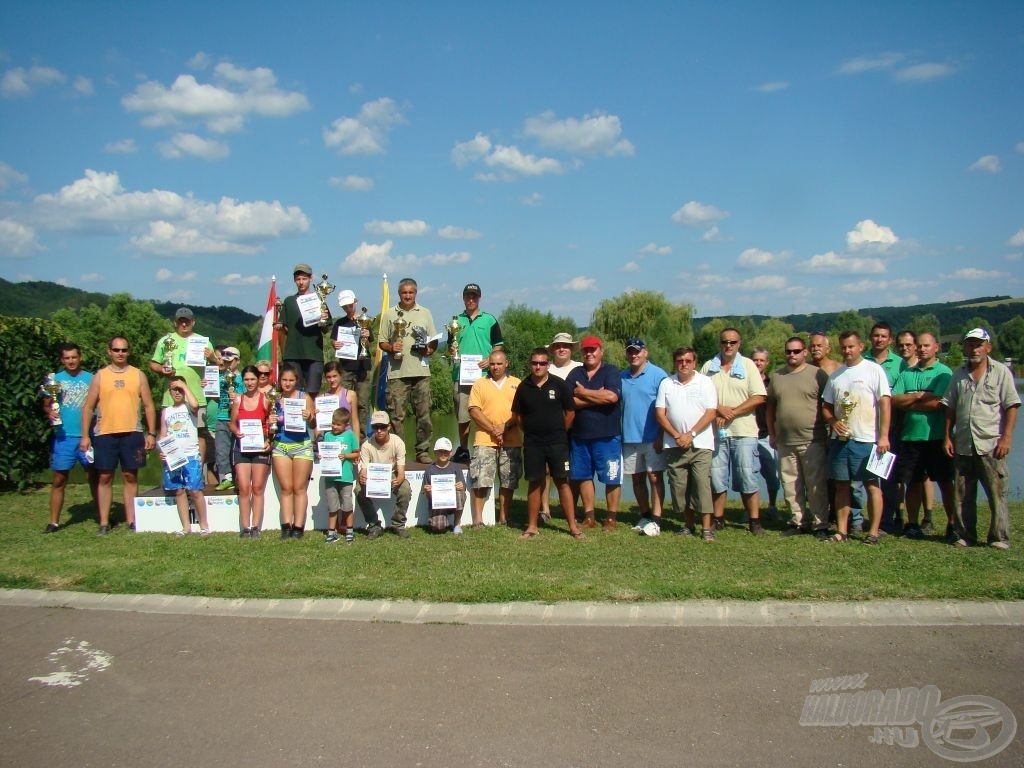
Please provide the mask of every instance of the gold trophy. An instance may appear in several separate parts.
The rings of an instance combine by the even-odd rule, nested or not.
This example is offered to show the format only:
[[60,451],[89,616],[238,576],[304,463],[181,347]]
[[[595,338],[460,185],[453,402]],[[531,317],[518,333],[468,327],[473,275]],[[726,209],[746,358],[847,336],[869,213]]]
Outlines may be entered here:
[[282,395],[282,394],[275,384],[265,395],[268,408],[268,431],[272,439],[277,432],[279,428],[277,417],[277,411],[276,406]]
[[61,386],[56,380],[54,374],[48,374],[44,382],[40,388],[43,393],[51,399],[50,412],[50,421],[52,426],[58,426],[62,425],[60,400],[61,390]]
[[[361,308],[361,315],[354,318],[361,330],[370,330],[372,325],[372,318],[367,315],[367,309],[365,306]],[[360,351],[357,358],[361,360],[369,358],[368,347],[368,338],[360,335],[359,343]]]
[[[319,283],[315,287],[316,292],[320,298],[321,302],[321,312],[329,314],[329,310],[327,302],[327,297],[334,292],[336,286],[330,283],[328,279],[328,275],[325,273]],[[323,318],[323,315],[319,323],[321,329],[326,329],[329,324],[329,320]]]
[[[849,417],[855,409],[859,401],[852,397],[850,391],[844,391],[839,402],[839,415],[838,419],[844,426],[848,426]],[[849,440],[849,433],[837,435],[839,440],[844,442]]]
[[227,370],[225,373],[225,381],[229,398],[229,400],[233,401],[236,395],[235,384],[237,373],[231,370]]
[[163,367],[165,372],[170,373],[174,371],[173,358],[173,352],[177,347],[177,343],[169,333],[162,339],[163,357]]
[[[401,310],[396,310],[397,317],[392,326],[391,343],[402,342],[409,326],[409,321],[404,319],[404,312]],[[399,362],[403,359],[403,351],[393,352],[391,356],[394,361]]]
[[444,327],[448,333],[448,341],[447,354],[453,366],[458,366],[460,362],[460,354],[458,338],[458,333],[463,329],[458,321],[458,316],[453,316],[451,321]]

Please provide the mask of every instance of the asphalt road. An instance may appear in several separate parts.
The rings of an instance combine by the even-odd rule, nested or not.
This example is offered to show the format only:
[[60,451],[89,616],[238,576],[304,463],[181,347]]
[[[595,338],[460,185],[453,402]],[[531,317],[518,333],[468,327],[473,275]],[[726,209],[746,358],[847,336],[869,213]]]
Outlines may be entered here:
[[[799,719],[814,679],[864,673],[863,691],[936,685],[944,702],[957,696],[988,696],[1006,705],[1017,720],[1024,720],[1024,634],[1019,626],[855,627],[657,627],[479,626],[168,615],[0,605],[0,765],[57,768],[91,766],[510,766],[953,766],[919,739],[916,747],[871,742],[872,726],[801,726]],[[1009,746],[980,764],[987,766],[1024,765],[1024,747],[1020,733]],[[987,730],[997,740],[1005,722]],[[977,745],[960,754],[982,754]]]

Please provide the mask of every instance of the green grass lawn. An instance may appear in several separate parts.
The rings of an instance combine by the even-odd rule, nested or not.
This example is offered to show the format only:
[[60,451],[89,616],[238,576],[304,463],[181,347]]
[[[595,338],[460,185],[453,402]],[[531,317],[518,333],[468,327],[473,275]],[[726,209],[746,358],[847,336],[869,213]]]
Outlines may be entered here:
[[[851,540],[847,545],[825,545],[808,536],[781,538],[777,529],[758,539],[747,533],[738,508],[728,510],[730,523],[713,544],[672,534],[677,527],[671,520],[660,538],[643,537],[630,530],[636,510],[626,510],[616,533],[589,532],[585,541],[575,542],[567,535],[564,521],[557,521],[531,541],[519,541],[519,529],[496,527],[455,537],[416,530],[406,542],[389,535],[370,543],[360,534],[353,545],[325,545],[320,533],[308,533],[303,540],[280,541],[273,531],[253,542],[228,533],[180,539],[167,534],[130,534],[122,524],[105,538],[97,537],[93,509],[84,486],[70,486],[60,532],[44,536],[49,489],[0,495],[0,587],[56,589],[105,593],[154,593],[227,597],[291,598],[310,597],[407,599],[468,602],[597,600],[632,601],[707,599],[865,600],[872,598],[933,599],[1024,599],[1024,555],[1019,538],[1008,553],[980,547],[962,551],[933,539],[918,542],[888,537],[876,548]],[[1022,531],[1024,503],[1012,504],[1014,531]],[[513,521],[525,519],[525,502],[515,502]]]

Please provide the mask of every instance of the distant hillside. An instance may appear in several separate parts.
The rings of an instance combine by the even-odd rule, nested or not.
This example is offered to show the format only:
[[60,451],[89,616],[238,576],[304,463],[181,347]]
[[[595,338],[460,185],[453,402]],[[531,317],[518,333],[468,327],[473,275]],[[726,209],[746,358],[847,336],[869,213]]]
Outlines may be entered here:
[[[887,321],[896,329],[903,327],[915,316],[933,313],[938,319],[942,333],[957,332],[970,318],[981,317],[992,326],[997,326],[1024,312],[1024,299],[1007,296],[993,296],[969,299],[964,301],[891,307],[872,307],[855,309],[858,314],[870,316],[877,321]],[[792,324],[795,330],[807,332],[820,329],[831,329],[839,312],[827,313],[780,315],[781,320]],[[694,318],[693,325],[696,332],[714,317]],[[754,315],[749,318],[759,323],[768,317],[764,315]],[[716,315],[727,320],[731,316]]]
[[[0,315],[49,318],[56,311],[67,308],[76,310],[92,304],[102,308],[108,304],[109,298],[107,294],[89,292],[44,281],[34,281],[15,283],[0,278]],[[235,343],[240,329],[252,334],[260,317],[232,306],[217,306],[209,307],[189,304],[199,320],[201,332],[211,338],[215,344]],[[158,314],[168,319],[169,329],[175,311],[183,303],[151,301]]]

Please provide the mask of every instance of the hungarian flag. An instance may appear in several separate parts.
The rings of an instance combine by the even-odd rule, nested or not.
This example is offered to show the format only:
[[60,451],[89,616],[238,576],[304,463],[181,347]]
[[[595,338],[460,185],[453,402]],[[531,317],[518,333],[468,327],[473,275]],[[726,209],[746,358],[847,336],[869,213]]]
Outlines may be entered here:
[[256,357],[260,360],[269,360],[271,364],[271,382],[276,382],[278,366],[278,333],[274,326],[275,317],[276,293],[276,277],[272,277],[268,299],[260,333]]

